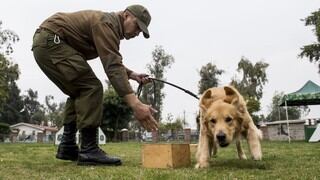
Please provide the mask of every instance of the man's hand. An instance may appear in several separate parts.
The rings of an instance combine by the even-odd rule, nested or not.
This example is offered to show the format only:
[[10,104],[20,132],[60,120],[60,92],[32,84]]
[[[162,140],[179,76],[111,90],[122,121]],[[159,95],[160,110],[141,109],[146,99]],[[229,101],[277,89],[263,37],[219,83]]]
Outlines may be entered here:
[[124,98],[127,103],[132,109],[134,113],[135,118],[139,121],[142,126],[148,131],[154,131],[158,130],[158,124],[156,120],[154,119],[153,114],[157,112],[157,111],[150,106],[142,103],[134,94],[129,94],[124,97]]
[[145,84],[149,82],[150,82],[149,75],[145,74],[141,73],[143,74],[135,73],[137,72],[132,72],[129,77],[129,78],[134,80],[138,82],[139,84],[141,83]]
[[133,109],[134,115],[135,117],[140,123],[147,131],[154,131],[158,130],[158,125],[156,121],[153,116],[153,114],[157,112],[157,111],[150,106],[142,103],[140,104],[139,104],[134,108]]

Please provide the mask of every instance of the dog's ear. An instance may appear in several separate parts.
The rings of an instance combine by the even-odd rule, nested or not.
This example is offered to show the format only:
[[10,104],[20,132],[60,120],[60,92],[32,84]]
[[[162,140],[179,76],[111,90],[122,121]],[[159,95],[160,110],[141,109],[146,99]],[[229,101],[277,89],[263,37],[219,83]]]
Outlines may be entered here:
[[239,99],[238,93],[237,92],[233,87],[229,86],[225,86],[224,88],[226,96],[224,100],[224,102],[231,104],[236,104]]
[[224,102],[231,104],[235,106],[236,106],[239,111],[239,112],[244,113],[245,111],[245,102],[241,95],[240,94],[234,87],[230,86],[225,86],[224,88],[226,96],[224,100]]
[[213,100],[212,97],[212,93],[210,89],[209,89],[207,90],[203,93],[203,94],[200,99],[200,103],[199,105],[202,111],[206,111],[209,107]]

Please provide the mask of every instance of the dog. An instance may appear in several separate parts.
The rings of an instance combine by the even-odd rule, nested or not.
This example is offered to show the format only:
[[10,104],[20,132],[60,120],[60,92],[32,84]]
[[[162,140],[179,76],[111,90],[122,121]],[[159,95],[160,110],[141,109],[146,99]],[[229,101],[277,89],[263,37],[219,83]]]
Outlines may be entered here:
[[247,159],[246,155],[245,155],[241,146],[241,136],[245,137],[248,142],[250,152],[254,160],[262,160],[262,154],[260,141],[262,140],[262,133],[255,125],[247,109],[245,100],[234,87],[230,86],[223,86],[225,87],[210,88],[203,93],[200,99],[200,128],[199,141],[196,156],[197,163],[195,168],[205,168],[209,167],[209,159],[212,155],[216,155],[218,146],[222,147],[226,147],[235,139],[239,159]]

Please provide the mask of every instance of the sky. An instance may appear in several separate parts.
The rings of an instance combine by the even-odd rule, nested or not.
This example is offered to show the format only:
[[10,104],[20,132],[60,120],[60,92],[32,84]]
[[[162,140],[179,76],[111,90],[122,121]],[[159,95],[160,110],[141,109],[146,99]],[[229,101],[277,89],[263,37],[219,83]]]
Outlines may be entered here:
[[[21,73],[18,85],[24,95],[29,88],[38,91],[39,101],[44,104],[45,95],[53,95],[56,102],[65,101],[67,97],[43,74],[35,62],[31,49],[32,39],[35,30],[46,18],[57,12],[71,12],[80,10],[91,9],[110,12],[123,10],[128,6],[134,4],[144,5],[150,12],[152,19],[149,29],[150,39],[144,39],[142,35],[134,39],[121,41],[120,48],[124,64],[131,69],[139,73],[147,72],[146,65],[152,61],[151,52],[159,45],[163,47],[166,52],[174,57],[175,61],[165,75],[167,81],[178,85],[195,93],[198,92],[199,71],[202,66],[210,62],[226,72],[220,78],[220,86],[229,84],[232,77],[238,77],[236,69],[241,57],[245,57],[253,63],[263,61],[269,64],[267,71],[268,83],[264,86],[261,104],[262,109],[259,113],[266,115],[269,111],[269,107],[275,92],[290,93],[300,89],[309,79],[320,85],[320,81],[317,65],[309,62],[306,58],[298,58],[301,46],[317,42],[312,27],[306,27],[301,20],[320,8],[320,0],[310,0],[306,1],[296,0],[226,0],[222,1],[212,0],[186,0],[182,1],[156,0],[144,0],[139,1],[125,0],[117,1],[113,0],[31,0],[25,1],[12,0],[2,2],[0,8],[0,19],[3,23],[1,28],[14,30],[20,36],[20,41],[14,45],[14,52],[11,56],[13,62],[19,65]],[[166,118],[169,113],[176,117],[185,117],[189,127],[195,127],[195,115],[198,110],[198,100],[181,91],[169,86],[165,86],[164,91],[166,95],[164,100],[162,117]],[[89,62],[97,76],[103,83],[106,77],[99,58]],[[310,114],[304,118],[316,118],[320,116],[320,108],[312,106]],[[138,85],[134,82],[130,82],[135,90]]]

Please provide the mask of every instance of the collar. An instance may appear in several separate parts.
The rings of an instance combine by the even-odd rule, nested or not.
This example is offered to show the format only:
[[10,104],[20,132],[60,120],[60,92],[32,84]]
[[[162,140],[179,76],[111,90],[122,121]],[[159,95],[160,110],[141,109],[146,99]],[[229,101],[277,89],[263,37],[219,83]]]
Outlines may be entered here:
[[109,14],[113,17],[114,21],[113,20],[114,24],[114,28],[116,29],[114,29],[120,39],[120,40],[124,39],[123,24],[123,19],[120,14],[115,14],[117,13],[113,12]]

